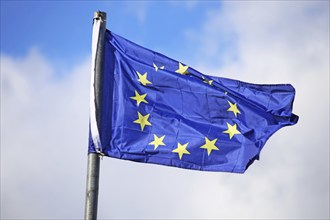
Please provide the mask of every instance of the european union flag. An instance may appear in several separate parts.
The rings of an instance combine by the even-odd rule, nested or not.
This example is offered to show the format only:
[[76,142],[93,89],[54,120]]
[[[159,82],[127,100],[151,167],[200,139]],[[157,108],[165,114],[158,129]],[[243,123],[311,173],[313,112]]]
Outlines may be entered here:
[[109,31],[106,31],[105,54],[102,99],[101,126],[97,131],[91,129],[89,152],[99,152],[106,156],[140,162],[158,164],[197,170],[230,172],[243,173],[254,160],[259,158],[260,153],[268,138],[280,128],[297,123],[299,117],[292,113],[292,107],[295,94],[294,88],[288,84],[274,85],[260,85],[247,83],[235,80],[204,75],[187,65],[133,43]]

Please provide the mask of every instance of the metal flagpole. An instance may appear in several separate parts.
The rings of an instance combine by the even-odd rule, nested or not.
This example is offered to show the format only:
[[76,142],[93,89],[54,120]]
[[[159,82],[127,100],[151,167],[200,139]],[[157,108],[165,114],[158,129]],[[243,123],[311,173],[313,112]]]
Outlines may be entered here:
[[[103,80],[104,49],[104,39],[106,28],[106,13],[98,11],[94,13],[93,26],[93,38],[92,43],[96,48],[95,54],[92,55],[93,62],[92,66],[94,71],[94,87],[93,85],[95,99],[93,100],[95,103],[95,112],[97,128],[100,128],[101,116],[101,107]],[[85,215],[85,220],[96,220],[97,218],[98,191],[99,187],[100,158],[99,153],[89,153],[88,156],[87,181],[86,188]],[[94,45],[95,41],[98,42]],[[96,149],[97,151],[100,149]]]

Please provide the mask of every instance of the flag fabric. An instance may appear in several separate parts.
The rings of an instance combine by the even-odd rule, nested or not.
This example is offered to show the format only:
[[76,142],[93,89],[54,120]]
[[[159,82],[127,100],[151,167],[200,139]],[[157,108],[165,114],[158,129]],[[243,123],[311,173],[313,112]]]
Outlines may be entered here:
[[282,127],[296,124],[299,118],[292,111],[295,89],[290,84],[262,85],[253,84],[230,79],[205,75],[187,65],[140,46],[123,38],[107,30],[105,35],[105,53],[102,98],[101,121],[100,126],[97,131],[90,131],[89,152],[97,152],[110,157],[140,162],[157,164],[197,170],[242,173],[256,160],[269,137]]

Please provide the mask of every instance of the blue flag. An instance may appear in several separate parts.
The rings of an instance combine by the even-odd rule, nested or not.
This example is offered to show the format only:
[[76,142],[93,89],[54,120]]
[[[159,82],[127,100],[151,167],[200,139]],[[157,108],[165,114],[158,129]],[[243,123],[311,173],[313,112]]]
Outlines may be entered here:
[[260,85],[247,83],[235,80],[205,75],[187,65],[133,43],[109,31],[106,31],[104,69],[102,95],[102,106],[100,127],[96,130],[91,129],[89,147],[89,152],[97,152],[110,157],[140,162],[158,164],[190,169],[208,171],[217,171],[242,173],[257,159],[268,138],[280,128],[297,123],[299,117],[292,113],[292,107],[295,94],[295,90],[290,84],[270,85]]

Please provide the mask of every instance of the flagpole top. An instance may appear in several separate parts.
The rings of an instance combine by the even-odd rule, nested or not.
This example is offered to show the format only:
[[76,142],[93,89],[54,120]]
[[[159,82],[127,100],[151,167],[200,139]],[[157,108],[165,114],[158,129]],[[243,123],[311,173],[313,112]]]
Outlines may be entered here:
[[94,19],[98,19],[97,20],[101,19],[102,21],[106,21],[106,13],[101,11],[95,11],[94,14]]

